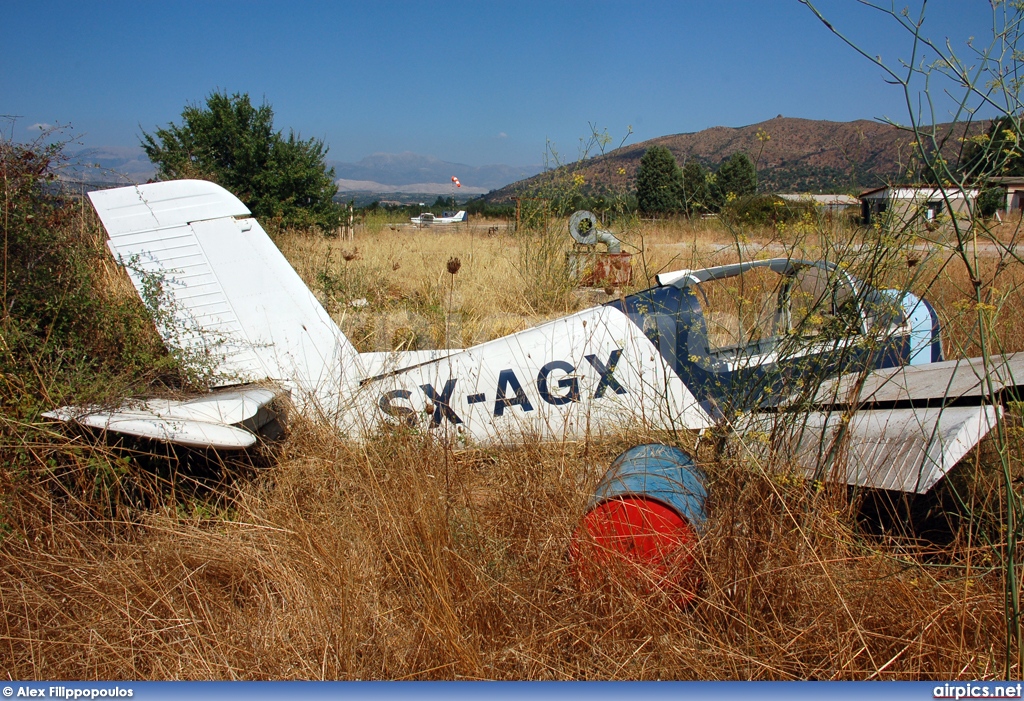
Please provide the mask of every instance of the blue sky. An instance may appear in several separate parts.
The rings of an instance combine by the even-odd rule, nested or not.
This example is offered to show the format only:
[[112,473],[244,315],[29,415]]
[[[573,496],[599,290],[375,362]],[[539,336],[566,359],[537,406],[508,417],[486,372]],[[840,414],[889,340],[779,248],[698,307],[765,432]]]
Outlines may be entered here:
[[[632,125],[630,144],[666,134],[697,131],[714,125],[743,126],[782,115],[815,119],[905,118],[907,110],[901,89],[885,84],[882,73],[831,34],[798,0],[689,0],[637,2],[504,1],[500,2],[304,2],[145,2],[19,2],[4,0],[0,9],[0,115],[17,115],[0,123],[3,132],[19,141],[32,139],[34,124],[71,124],[85,146],[137,146],[141,132],[178,120],[185,103],[201,102],[213,89],[247,93],[274,106],[276,127],[325,139],[332,159],[354,162],[371,153],[411,151],[469,165],[541,163],[547,139],[563,154],[573,156],[590,123],[607,130],[617,144]],[[819,0],[818,9],[870,52],[891,61],[909,55],[909,37],[890,19],[852,0]],[[963,47],[968,37],[991,35],[992,12],[988,0],[934,0],[927,5],[926,35]]]

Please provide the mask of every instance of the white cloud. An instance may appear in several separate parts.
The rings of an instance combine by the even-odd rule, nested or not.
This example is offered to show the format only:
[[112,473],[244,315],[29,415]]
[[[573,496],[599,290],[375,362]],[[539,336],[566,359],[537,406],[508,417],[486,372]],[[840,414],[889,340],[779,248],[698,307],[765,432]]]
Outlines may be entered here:
[[502,139],[507,138],[508,136],[506,132],[500,132],[497,134],[497,138]]
[[28,126],[27,129],[29,131],[46,131],[53,128],[53,125],[46,123],[35,123]]

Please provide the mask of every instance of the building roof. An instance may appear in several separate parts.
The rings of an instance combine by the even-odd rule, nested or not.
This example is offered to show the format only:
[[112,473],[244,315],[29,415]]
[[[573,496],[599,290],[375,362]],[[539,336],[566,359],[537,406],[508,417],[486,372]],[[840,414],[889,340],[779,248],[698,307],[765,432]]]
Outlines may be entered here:
[[974,188],[965,191],[954,187],[942,188],[930,185],[900,185],[880,187],[860,193],[860,199],[930,200],[949,199],[976,199],[979,193],[978,189]]
[[798,193],[794,194],[779,194],[778,196],[787,201],[812,203],[827,206],[850,206],[859,204],[859,199],[850,195],[836,194],[815,194]]
[[1006,186],[1024,186],[1024,177],[1018,176],[994,176],[987,179],[990,182]]

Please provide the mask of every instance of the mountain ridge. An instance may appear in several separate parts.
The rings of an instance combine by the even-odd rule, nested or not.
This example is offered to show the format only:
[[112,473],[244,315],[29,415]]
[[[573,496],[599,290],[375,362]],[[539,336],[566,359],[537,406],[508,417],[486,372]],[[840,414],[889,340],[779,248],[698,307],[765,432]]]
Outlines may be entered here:
[[[772,119],[741,127],[714,126],[700,131],[665,135],[623,147],[570,166],[583,177],[585,194],[621,195],[635,189],[636,170],[643,153],[652,145],[666,145],[682,166],[691,158],[712,169],[737,151],[745,151],[757,164],[760,190],[775,192],[856,192],[902,178],[912,151],[913,133],[892,125],[866,119],[843,122],[778,116]],[[541,184],[557,170],[542,171],[541,166],[510,166],[503,164],[472,166],[406,151],[398,153],[375,152],[354,163],[329,160],[341,193],[395,194],[399,193],[446,194],[451,191],[451,176],[457,176],[462,184],[459,195],[482,195],[487,202],[504,202]],[[63,176],[65,180],[113,185],[148,181],[157,173],[140,147],[95,147],[69,152]],[[947,137],[944,155],[955,160],[963,135],[983,130],[985,123],[939,125],[940,136]]]
[[[844,122],[778,116],[772,119],[741,127],[716,126],[696,132],[681,133],[657,137],[594,157],[582,164],[568,164],[583,178],[585,194],[621,195],[633,190],[639,161],[649,147],[659,145],[667,147],[682,167],[691,158],[712,169],[738,151],[745,151],[757,165],[760,190],[771,192],[856,192],[885,184],[904,175],[913,150],[914,132],[890,124],[863,119]],[[979,132],[985,125],[979,122],[972,125],[962,123],[937,125],[945,157],[956,159],[965,134]],[[508,201],[520,193],[542,185],[555,171],[546,172],[488,193],[484,200],[495,203]]]
[[[406,151],[399,153],[375,152],[355,163],[327,159],[327,166],[335,168],[335,180],[340,192],[411,193],[448,194],[452,175],[460,178],[462,194],[478,195],[534,175],[541,171],[541,166],[510,166],[503,164],[472,166],[447,161]],[[67,161],[62,170],[62,178],[67,181],[96,184],[121,185],[145,182],[156,177],[156,166],[149,161],[141,147],[119,146],[98,146],[66,152]]]
[[[542,171],[540,165],[519,167],[500,164],[476,166],[444,161],[433,156],[426,156],[407,151],[399,153],[375,152],[355,163],[328,160],[328,165],[334,167],[336,181],[366,181],[379,183],[387,187],[418,186],[425,184],[449,184],[452,176],[458,177],[463,186],[486,192],[532,176]],[[403,190],[382,190],[383,193]],[[405,190],[420,192],[425,190]]]

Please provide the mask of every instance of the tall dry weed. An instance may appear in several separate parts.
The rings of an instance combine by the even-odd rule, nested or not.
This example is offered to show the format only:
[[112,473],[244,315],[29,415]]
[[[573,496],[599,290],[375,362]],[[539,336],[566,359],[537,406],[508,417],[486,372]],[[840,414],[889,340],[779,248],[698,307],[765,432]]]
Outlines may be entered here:
[[229,503],[218,512],[190,517],[168,509],[139,511],[120,523],[83,522],[39,496],[23,510],[19,538],[7,538],[0,554],[0,594],[8,672],[15,678],[591,679],[868,678],[991,677],[1000,646],[1000,583],[993,568],[931,565],[882,537],[863,534],[843,488],[817,490],[738,462],[704,463],[710,477],[711,519],[696,556],[703,587],[689,608],[679,608],[671,593],[646,593],[627,580],[594,590],[579,588],[567,560],[568,541],[604,468],[619,449],[652,436],[634,435],[607,443],[530,444],[452,453],[424,436],[396,431],[357,446],[300,421],[269,472],[231,486]]

